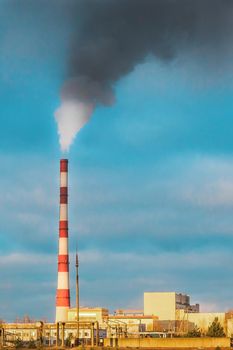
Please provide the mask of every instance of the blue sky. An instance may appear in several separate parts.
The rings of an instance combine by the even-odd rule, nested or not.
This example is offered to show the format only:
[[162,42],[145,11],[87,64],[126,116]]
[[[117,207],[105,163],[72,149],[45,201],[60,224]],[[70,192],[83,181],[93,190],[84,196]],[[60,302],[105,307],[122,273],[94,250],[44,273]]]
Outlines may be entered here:
[[[194,53],[179,58],[165,65],[151,56],[115,85],[116,103],[110,108],[98,107],[89,123],[79,133],[68,155],[70,166],[70,234],[72,303],[74,303],[74,254],[77,241],[80,257],[80,280],[81,306],[106,306],[112,310],[122,307],[143,307],[143,291],[164,291],[173,290],[190,294],[193,302],[200,302],[202,310],[226,310],[233,307],[232,291],[233,203],[233,145],[232,130],[233,92],[232,67],[229,60],[222,65],[209,68],[208,62],[199,62]],[[8,321],[28,313],[33,318],[45,317],[53,321],[55,310],[58,227],[59,159],[65,155],[60,154],[56,125],[53,114],[59,103],[59,91],[66,70],[64,58],[69,30],[64,19],[58,33],[56,25],[47,32],[38,24],[44,35],[41,39],[28,17],[19,19],[15,11],[9,19],[6,1],[1,1],[0,35],[0,108],[1,122],[0,135],[1,187],[0,210],[0,317]]]

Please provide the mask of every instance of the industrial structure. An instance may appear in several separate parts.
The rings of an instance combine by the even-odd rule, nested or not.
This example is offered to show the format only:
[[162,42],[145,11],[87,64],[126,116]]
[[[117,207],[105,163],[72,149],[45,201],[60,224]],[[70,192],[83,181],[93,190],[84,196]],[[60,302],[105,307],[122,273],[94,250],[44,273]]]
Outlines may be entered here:
[[69,257],[68,234],[68,159],[61,159],[60,162],[60,209],[59,232],[59,240],[58,263],[58,278],[56,300],[56,322],[67,322],[67,312],[70,306],[70,295],[69,272]]
[[[217,318],[227,337],[231,337],[233,333],[233,310],[226,313],[205,313],[199,312],[199,304],[191,305],[189,296],[183,293],[167,292],[144,292],[144,306],[143,310],[122,309],[118,310],[111,314],[107,308],[99,307],[73,307],[67,309],[67,321],[55,323],[32,322],[24,323],[3,323],[0,326],[0,333],[5,344],[21,340],[25,342],[33,341],[45,345],[54,345],[77,344],[77,338],[80,340],[79,344],[93,345],[102,344],[113,346],[121,343],[127,346],[131,338],[134,345],[133,339],[140,339],[141,345],[143,344],[144,338],[170,338],[177,335],[181,336],[186,334],[191,331],[196,327],[200,329],[201,333],[205,334],[215,318]],[[124,343],[123,339],[128,339]],[[156,307],[158,311],[156,315]],[[120,343],[117,341],[121,339]]]
[[158,331],[163,330],[166,332],[185,334],[190,331],[195,327],[199,329],[202,333],[206,333],[211,323],[217,318],[227,334],[227,327],[225,313],[221,312],[209,313],[201,313],[199,304],[190,305],[190,296],[185,294],[172,292],[144,292],[144,313],[158,316],[158,321],[154,325],[154,329]]
[[144,314],[153,314],[158,316],[160,320],[176,320],[176,314],[178,310],[184,310],[187,312],[199,312],[199,304],[190,305],[190,297],[186,294],[171,292],[144,292]]

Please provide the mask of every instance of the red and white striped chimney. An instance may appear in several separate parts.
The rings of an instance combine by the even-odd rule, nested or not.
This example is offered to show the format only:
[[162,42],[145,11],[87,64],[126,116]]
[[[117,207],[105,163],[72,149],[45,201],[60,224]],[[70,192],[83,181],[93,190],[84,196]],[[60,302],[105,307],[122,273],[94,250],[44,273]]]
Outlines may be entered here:
[[68,159],[61,159],[60,162],[60,210],[59,233],[59,242],[58,265],[58,280],[56,298],[56,322],[64,322],[68,320],[68,310],[70,306],[70,298],[69,275],[69,259],[68,236]]

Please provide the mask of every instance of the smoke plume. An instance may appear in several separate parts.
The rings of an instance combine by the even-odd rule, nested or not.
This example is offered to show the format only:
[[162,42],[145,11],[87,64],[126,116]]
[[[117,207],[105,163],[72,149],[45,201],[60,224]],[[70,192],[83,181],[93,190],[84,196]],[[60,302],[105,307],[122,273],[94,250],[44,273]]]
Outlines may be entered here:
[[67,62],[68,62],[67,78],[61,90],[61,105],[55,113],[60,137],[61,150],[67,151],[76,134],[90,118],[96,107],[100,105],[108,106],[114,103],[114,87],[118,80],[132,71],[137,64],[142,63],[150,54],[165,62],[188,53],[194,59],[207,62],[212,67],[224,64],[225,57],[231,50],[232,42],[233,0],[227,0],[83,0],[77,0],[77,26],[73,37]]

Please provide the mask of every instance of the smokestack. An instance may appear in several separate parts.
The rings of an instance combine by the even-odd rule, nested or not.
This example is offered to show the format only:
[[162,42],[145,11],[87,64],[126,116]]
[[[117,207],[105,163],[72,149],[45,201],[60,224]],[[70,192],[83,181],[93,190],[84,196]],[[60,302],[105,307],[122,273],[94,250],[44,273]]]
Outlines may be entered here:
[[60,210],[59,233],[59,242],[58,265],[58,279],[56,299],[56,322],[63,322],[67,321],[68,317],[68,310],[70,306],[70,298],[69,275],[69,260],[68,237],[68,159],[61,159],[60,162]]

